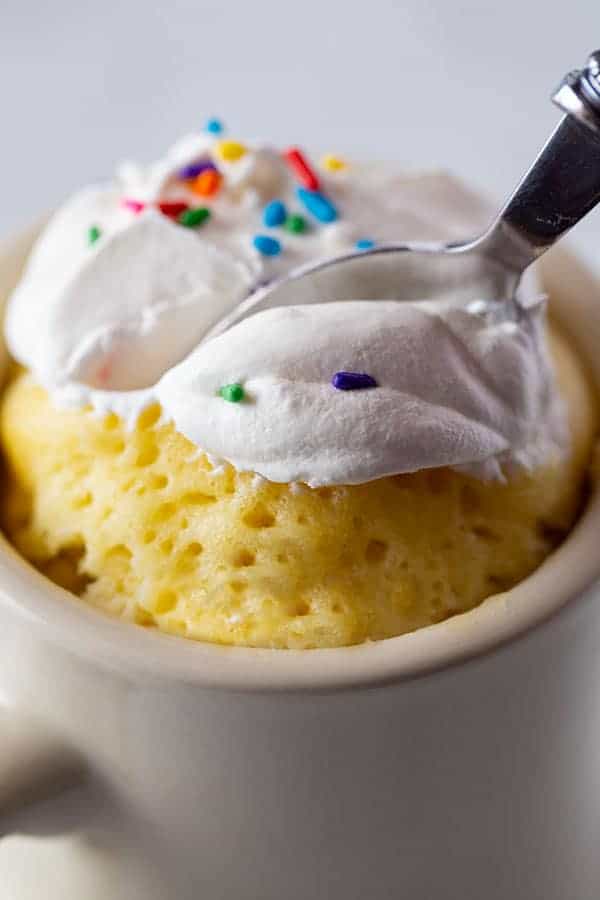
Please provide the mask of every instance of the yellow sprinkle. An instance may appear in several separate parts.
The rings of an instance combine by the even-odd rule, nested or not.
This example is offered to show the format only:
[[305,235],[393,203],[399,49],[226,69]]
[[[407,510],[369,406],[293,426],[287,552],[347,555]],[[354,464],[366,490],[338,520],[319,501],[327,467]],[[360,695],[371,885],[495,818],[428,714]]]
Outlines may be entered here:
[[242,144],[238,142],[229,140],[222,140],[216,143],[216,153],[223,161],[233,162],[238,160],[246,154],[247,148]]
[[324,169],[331,171],[340,171],[345,169],[348,167],[348,163],[344,160],[332,154],[327,154],[321,159],[321,164]]

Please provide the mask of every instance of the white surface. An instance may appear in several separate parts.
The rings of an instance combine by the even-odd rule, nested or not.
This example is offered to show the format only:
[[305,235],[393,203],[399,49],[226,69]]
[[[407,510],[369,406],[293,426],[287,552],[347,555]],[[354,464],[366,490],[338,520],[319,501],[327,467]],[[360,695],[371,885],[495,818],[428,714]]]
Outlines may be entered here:
[[[111,170],[114,161],[125,154],[152,159],[174,138],[214,113],[224,118],[233,134],[267,136],[277,141],[322,144],[322,148],[431,166],[446,165],[499,197],[511,188],[558,117],[547,96],[566,70],[580,65],[600,40],[597,0],[573,0],[566,8],[543,0],[493,2],[449,0],[373,0],[369,3],[313,0],[295,4],[271,0],[221,2],[194,0],[156,4],[133,0],[99,2],[3,0],[0,9],[0,97],[2,109],[0,235],[27,221],[41,209],[57,203],[68,191]],[[600,242],[600,212],[578,229],[576,242],[593,261]]]

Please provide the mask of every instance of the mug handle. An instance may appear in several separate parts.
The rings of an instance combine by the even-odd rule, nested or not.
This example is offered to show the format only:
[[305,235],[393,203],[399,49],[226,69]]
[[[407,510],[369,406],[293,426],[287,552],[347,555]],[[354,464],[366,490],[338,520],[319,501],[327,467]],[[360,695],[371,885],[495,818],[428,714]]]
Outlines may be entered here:
[[[83,761],[65,742],[40,723],[23,713],[18,708],[0,704],[0,816],[12,814],[28,804],[43,800],[84,781],[85,769]],[[0,822],[0,835],[3,828]]]

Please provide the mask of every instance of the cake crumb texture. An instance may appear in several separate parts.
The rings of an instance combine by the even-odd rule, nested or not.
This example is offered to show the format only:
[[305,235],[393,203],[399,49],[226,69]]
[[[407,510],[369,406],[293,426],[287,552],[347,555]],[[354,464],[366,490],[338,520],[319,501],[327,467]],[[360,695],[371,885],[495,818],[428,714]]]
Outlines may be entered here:
[[581,506],[596,426],[596,411],[592,392],[572,350],[555,334],[553,345],[561,389],[569,409],[572,443],[570,455],[531,473],[514,473],[505,484],[481,481],[445,468],[385,478],[367,484],[314,489],[270,483],[227,466],[217,468],[171,425],[162,423],[159,406],[148,407],[130,432],[114,413],[100,419],[87,410],[59,410],[27,371],[16,373],[3,395],[0,424],[6,464],[2,527],[19,551],[48,577],[104,611],[134,623],[199,640],[274,648],[309,648],[348,645],[402,634],[469,610],[493,594],[508,590],[534,570],[570,530]]

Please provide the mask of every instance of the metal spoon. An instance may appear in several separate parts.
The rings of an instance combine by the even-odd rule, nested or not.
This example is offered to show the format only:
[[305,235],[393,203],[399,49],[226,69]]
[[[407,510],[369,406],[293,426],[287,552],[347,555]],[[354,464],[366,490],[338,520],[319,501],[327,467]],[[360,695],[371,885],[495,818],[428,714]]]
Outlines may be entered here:
[[486,299],[506,302],[518,316],[517,290],[526,269],[600,201],[600,50],[589,57],[584,70],[569,72],[551,99],[565,114],[534,162],[487,231],[476,239],[450,243],[418,243],[390,244],[304,266],[256,291],[210,331],[207,338],[215,336],[248,316],[266,308],[365,297],[372,299],[429,299],[441,295],[458,300]]

